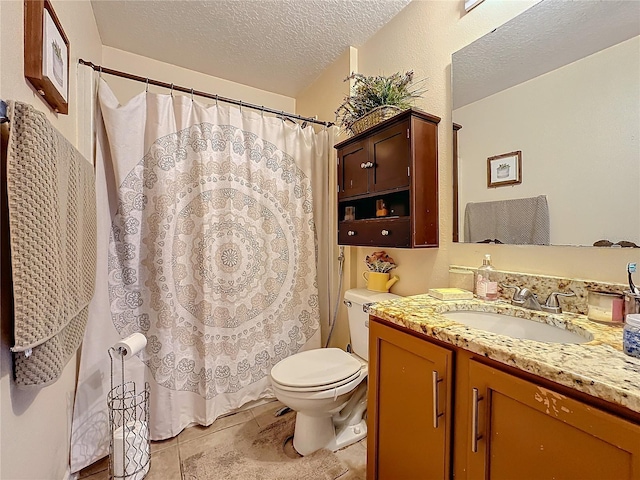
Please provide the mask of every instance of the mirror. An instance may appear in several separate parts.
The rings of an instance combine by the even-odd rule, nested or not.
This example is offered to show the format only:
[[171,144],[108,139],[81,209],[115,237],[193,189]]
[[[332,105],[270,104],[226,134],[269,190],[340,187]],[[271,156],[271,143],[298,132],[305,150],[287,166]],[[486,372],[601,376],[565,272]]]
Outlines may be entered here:
[[601,240],[602,246],[621,246],[640,245],[640,3],[633,1],[568,2],[563,0],[544,0],[495,30],[455,53],[452,58],[454,143],[454,241],[492,241],[500,243],[568,245],[592,245]]

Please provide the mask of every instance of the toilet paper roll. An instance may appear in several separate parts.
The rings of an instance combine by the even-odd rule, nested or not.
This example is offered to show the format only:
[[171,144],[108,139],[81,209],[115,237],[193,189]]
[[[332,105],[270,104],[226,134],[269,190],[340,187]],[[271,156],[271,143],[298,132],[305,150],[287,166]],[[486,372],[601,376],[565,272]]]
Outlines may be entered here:
[[142,334],[137,332],[121,340],[114,345],[114,350],[124,356],[125,361],[138,353],[143,349],[144,349],[147,343],[147,338]]
[[112,463],[114,476],[130,480],[142,480],[148,472],[150,467],[150,457],[148,436],[149,436],[148,426],[146,422],[140,421],[135,422],[128,422],[125,426],[117,428],[114,432],[113,439]]

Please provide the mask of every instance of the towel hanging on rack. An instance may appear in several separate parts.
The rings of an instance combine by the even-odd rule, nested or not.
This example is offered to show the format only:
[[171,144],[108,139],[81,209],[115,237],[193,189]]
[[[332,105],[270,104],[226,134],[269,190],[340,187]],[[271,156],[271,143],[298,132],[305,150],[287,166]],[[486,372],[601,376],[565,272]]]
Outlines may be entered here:
[[82,341],[88,314],[88,304],[94,291],[96,251],[96,218],[94,173],[92,165],[51,124],[43,114],[27,104],[10,101],[8,112],[11,123],[7,154],[7,186],[14,302],[14,351],[16,384],[20,386],[44,386],[56,381]]
[[474,243],[483,242],[487,239],[495,239],[496,243],[515,244],[546,245],[550,244],[550,225],[547,199],[545,195],[535,197],[466,204],[465,213],[464,237],[466,242]]

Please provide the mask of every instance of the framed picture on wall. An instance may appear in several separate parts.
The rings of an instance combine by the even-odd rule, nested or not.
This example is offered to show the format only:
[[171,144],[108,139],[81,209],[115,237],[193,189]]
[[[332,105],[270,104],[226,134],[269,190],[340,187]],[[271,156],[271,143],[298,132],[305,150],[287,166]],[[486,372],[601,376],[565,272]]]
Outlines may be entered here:
[[522,181],[522,158],[521,151],[516,151],[487,158],[487,184],[488,188],[492,188],[502,186],[520,184]]
[[69,42],[49,0],[29,0],[24,2],[25,8],[24,55],[24,75],[38,93],[56,113],[68,114],[69,70]]

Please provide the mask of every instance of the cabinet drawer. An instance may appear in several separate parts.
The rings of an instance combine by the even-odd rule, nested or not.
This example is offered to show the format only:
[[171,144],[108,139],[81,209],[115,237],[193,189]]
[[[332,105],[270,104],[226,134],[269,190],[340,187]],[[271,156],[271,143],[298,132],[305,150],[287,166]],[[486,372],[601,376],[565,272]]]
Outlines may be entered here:
[[391,218],[349,221],[340,222],[338,228],[338,243],[341,245],[376,246],[395,247],[410,247],[410,224],[408,216],[399,218]]

